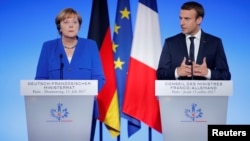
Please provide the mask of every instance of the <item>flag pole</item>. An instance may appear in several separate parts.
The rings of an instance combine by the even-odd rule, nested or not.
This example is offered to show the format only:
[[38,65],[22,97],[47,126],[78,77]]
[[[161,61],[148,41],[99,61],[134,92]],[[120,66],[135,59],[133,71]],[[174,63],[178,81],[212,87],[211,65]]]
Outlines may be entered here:
[[101,121],[99,121],[99,134],[100,138],[99,136],[99,141],[103,141],[103,131],[102,133],[103,129],[102,131],[103,127],[102,129],[103,126]]
[[149,136],[149,141],[152,141],[152,130],[149,126],[148,130],[149,134],[148,138]]
[[120,141],[120,136],[121,135],[117,136],[117,141]]

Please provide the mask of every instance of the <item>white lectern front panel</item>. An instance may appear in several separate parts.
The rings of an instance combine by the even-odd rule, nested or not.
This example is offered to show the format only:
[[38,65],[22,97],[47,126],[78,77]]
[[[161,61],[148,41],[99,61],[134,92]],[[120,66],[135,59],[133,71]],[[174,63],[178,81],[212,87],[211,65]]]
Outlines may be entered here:
[[172,81],[166,80],[156,80],[156,96],[159,96],[160,106],[161,118],[164,141],[207,141],[208,137],[208,124],[226,124],[227,114],[228,96],[232,95],[232,81],[226,81],[188,81],[182,80],[180,81],[176,80]]

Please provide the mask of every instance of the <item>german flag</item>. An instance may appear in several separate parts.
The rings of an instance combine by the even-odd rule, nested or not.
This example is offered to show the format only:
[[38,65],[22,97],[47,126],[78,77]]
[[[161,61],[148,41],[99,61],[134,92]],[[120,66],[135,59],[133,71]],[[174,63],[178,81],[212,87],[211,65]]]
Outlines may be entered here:
[[102,62],[105,75],[106,79],[106,82],[102,89],[99,93],[97,97],[97,100],[99,115],[98,119],[104,123],[109,131],[112,137],[117,137],[120,133],[120,123],[119,108],[116,83],[115,74],[114,60],[114,56],[112,48],[112,43],[110,27],[109,20],[108,11],[107,0],[93,0],[91,16],[89,29],[88,38],[96,41],[98,45]]

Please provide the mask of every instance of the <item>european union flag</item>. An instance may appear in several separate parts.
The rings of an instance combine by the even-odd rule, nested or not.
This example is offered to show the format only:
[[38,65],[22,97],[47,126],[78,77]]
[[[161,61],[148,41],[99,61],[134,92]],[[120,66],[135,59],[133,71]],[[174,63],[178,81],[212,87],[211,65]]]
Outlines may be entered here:
[[[119,101],[119,111],[122,111],[122,107],[124,98],[125,88],[128,70],[129,61],[130,57],[130,53],[131,49],[133,36],[132,29],[131,18],[130,5],[130,1],[128,0],[119,0],[117,4],[116,15],[116,17],[114,27],[113,39],[113,43],[112,47],[114,52],[114,56],[115,60],[114,59],[116,74],[116,78],[117,86]],[[140,121],[132,117],[121,112],[120,115],[124,118],[128,120],[128,135],[129,137],[139,130],[141,127]]]

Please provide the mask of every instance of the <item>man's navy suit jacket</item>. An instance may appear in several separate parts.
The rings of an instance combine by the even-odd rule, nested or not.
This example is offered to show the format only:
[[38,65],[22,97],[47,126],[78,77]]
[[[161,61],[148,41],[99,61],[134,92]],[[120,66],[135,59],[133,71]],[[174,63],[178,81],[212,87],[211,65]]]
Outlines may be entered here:
[[[221,39],[215,36],[209,34],[202,31],[201,34],[200,44],[198,52],[197,60],[196,61],[197,64],[202,64],[204,56],[206,59],[207,66],[211,71],[211,80],[230,80],[231,76],[224,49]],[[185,36],[185,35],[181,33],[174,36],[170,37],[166,39],[163,47],[156,75],[158,80],[175,80],[175,69],[180,66],[185,56],[186,57],[188,61],[188,53]],[[207,79],[204,77],[194,77],[194,79],[201,80]],[[185,77],[181,77],[178,79],[190,79],[192,78]]]

